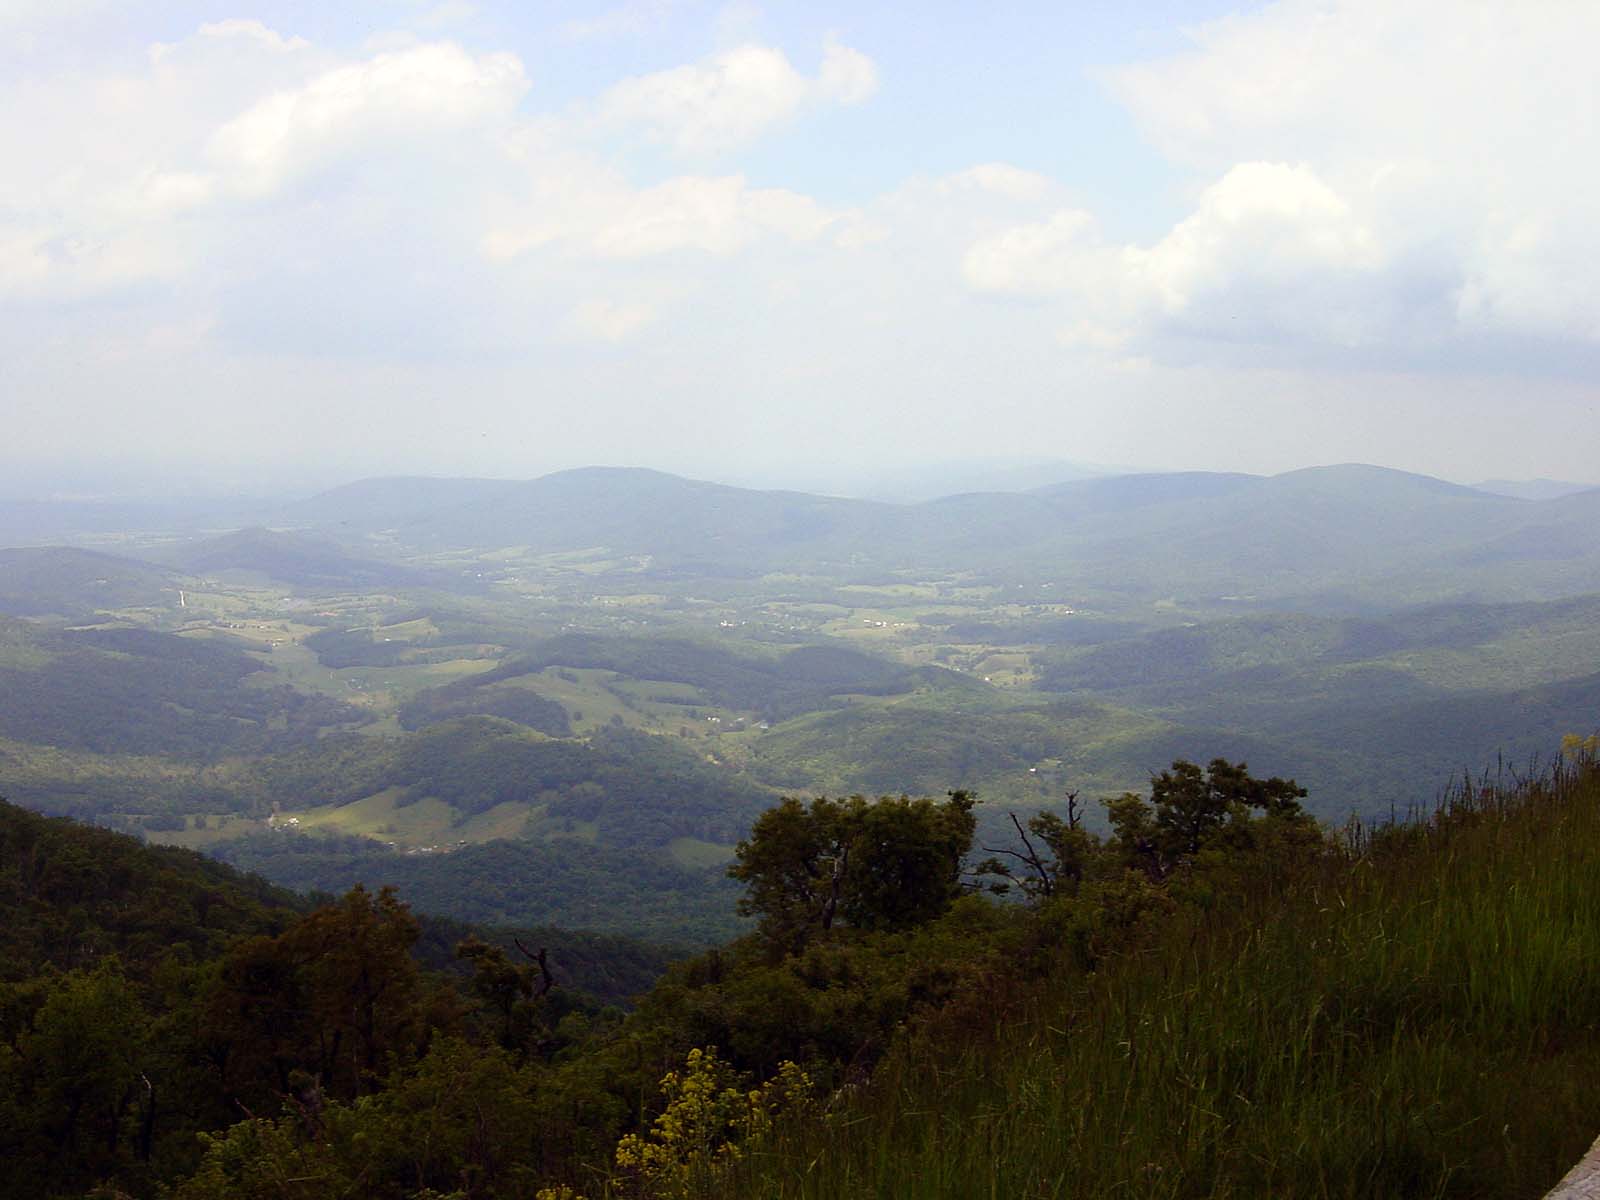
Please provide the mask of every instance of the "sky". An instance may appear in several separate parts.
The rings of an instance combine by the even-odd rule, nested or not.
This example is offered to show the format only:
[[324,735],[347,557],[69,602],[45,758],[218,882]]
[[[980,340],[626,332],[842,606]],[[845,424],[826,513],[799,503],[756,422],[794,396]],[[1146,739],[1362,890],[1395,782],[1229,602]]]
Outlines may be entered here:
[[1282,0],[1278,3],[696,3],[686,0],[569,3],[0,0],[0,492],[321,484],[380,474],[529,476],[585,464],[635,465],[780,487],[956,459],[1039,460],[1268,472],[1352,460],[1456,479],[1551,477],[1600,484],[1600,74],[1600,6],[1589,0]]

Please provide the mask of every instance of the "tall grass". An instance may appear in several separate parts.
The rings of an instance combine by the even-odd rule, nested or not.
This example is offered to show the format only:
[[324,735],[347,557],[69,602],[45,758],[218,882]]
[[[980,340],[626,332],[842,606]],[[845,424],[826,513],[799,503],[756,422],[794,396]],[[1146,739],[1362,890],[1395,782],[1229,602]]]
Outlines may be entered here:
[[1222,905],[1181,911],[1140,945],[1089,974],[1064,969],[1039,994],[988,1026],[930,1026],[882,1064],[870,1086],[823,1122],[792,1129],[720,1181],[727,1194],[742,1197],[1538,1197],[1582,1155],[1600,1124],[1600,769],[1588,757],[1514,789],[1462,787],[1429,822],[1381,830],[1352,830],[1337,850],[1285,880],[1259,880]]

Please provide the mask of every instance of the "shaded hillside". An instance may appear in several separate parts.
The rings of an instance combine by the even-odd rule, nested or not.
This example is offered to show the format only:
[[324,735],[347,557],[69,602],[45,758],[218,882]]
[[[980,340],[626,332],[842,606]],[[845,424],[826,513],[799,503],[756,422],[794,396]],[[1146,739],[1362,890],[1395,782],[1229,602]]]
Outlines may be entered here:
[[604,731],[589,741],[545,738],[511,723],[483,716],[432,725],[396,744],[379,786],[403,785],[414,798],[433,797],[452,805],[460,814],[479,813],[506,802],[542,803],[551,821],[590,824],[599,838],[615,846],[660,846],[680,835],[725,843],[739,837],[769,797],[747,781],[715,766],[676,740],[617,729]]
[[457,956],[457,947],[473,936],[500,947],[513,960],[522,958],[524,948],[547,951],[555,987],[578,991],[608,1004],[626,1005],[648,990],[685,951],[675,946],[643,942],[629,936],[576,931],[546,925],[511,927],[474,924],[428,912],[420,915],[421,935],[413,952],[423,967],[470,978],[470,965]]
[[165,847],[147,847],[130,837],[60,819],[43,817],[0,800],[0,984],[37,973],[47,964],[67,971],[117,954],[132,973],[149,973],[164,956],[175,954],[189,961],[205,958],[240,936],[277,932],[307,907],[303,899],[194,852]]
[[20,616],[83,616],[99,611],[156,605],[176,607],[181,580],[171,572],[141,561],[68,547],[0,549],[0,612]]
[[1567,731],[1590,728],[1600,707],[1600,596],[1536,604],[1435,606],[1382,618],[1334,619],[1285,614],[1207,623],[1079,649],[1049,649],[1037,654],[1040,687],[1090,700],[1120,704],[1166,723],[1160,731],[1122,743],[1102,766],[1121,761],[1126,770],[1196,753],[1219,753],[1297,778],[1313,790],[1313,809],[1326,819],[1338,821],[1352,812],[1380,814],[1433,794],[1448,779],[1498,758],[1523,773]]
[[1490,479],[1471,485],[1480,490],[1522,499],[1538,501],[1556,499],[1563,496],[1593,489],[1595,485],[1576,483],[1545,478],[1528,480]]
[[777,727],[753,746],[751,769],[762,781],[799,794],[819,791],[871,794],[902,792],[936,794],[952,788],[968,789],[985,798],[1027,799],[1018,786],[1040,770],[1046,771],[1033,795],[1057,799],[1056,784],[1116,791],[1146,778],[1145,762],[1136,756],[1150,736],[1165,728],[1160,722],[1091,702],[1069,702],[1050,705],[971,711],[936,710],[912,705],[866,706],[804,717]]
[[621,1001],[649,986],[670,955],[623,939],[537,928],[487,930],[439,919],[419,919],[396,896],[357,889],[317,906],[190,852],[146,847],[129,837],[34,815],[0,801],[0,1155],[0,1196],[17,1200],[97,1194],[161,1197],[199,1165],[208,1133],[306,1096],[301,1080],[315,1079],[316,1096],[347,1100],[382,1092],[430,1052],[473,1044],[540,1064],[617,1026],[623,1014],[601,1000]]
[[360,715],[343,703],[282,687],[250,687],[244,680],[263,668],[260,661],[223,643],[126,628],[56,631],[31,622],[0,618],[0,737],[98,753],[166,754],[188,759],[212,759],[226,754],[279,748],[314,738],[323,727],[354,720]]
[[1178,472],[1129,475],[1068,482],[1035,489],[1035,494],[1058,504],[1076,518],[1123,512],[1170,503],[1190,503],[1225,496],[1260,484],[1263,477],[1240,473]]
[[[1346,664],[1391,659],[1415,668],[1436,664],[1440,672],[1453,664],[1458,675],[1470,678],[1472,662],[1500,667],[1498,675],[1521,672],[1532,682],[1560,677],[1549,673],[1580,668],[1583,656],[1600,654],[1600,596],[1589,595],[1553,602],[1491,605],[1436,605],[1374,618],[1323,618],[1294,614],[1271,614],[1159,631],[1109,642],[1078,652],[1047,651],[1039,655],[1039,685],[1046,690],[1114,693],[1157,705],[1186,697],[1186,688],[1233,691],[1253,677],[1259,685],[1271,685],[1277,672],[1313,670],[1336,676]],[[1471,681],[1485,683],[1486,670]]]
[[518,481],[468,478],[390,477],[362,480],[337,487],[282,507],[275,515],[274,523],[294,527],[315,527],[356,535],[389,530],[464,505],[514,493],[520,485]]
[[[43,816],[0,800],[0,984],[15,982],[48,966],[68,972],[116,955],[128,971],[140,976],[171,955],[193,964],[213,956],[241,937],[278,933],[314,906],[304,895],[196,851],[144,844],[133,837],[60,818]],[[461,973],[454,947],[470,936],[480,936],[512,948],[512,938],[549,950],[561,984],[612,1002],[623,1002],[648,988],[674,958],[674,952],[618,935],[588,935],[543,924],[496,929],[446,916],[423,916],[417,955],[426,967]],[[517,911],[514,904],[479,903],[481,911]]]
[[[1233,478],[1212,495],[1125,505],[1112,512],[1093,515],[1063,533],[1055,547],[1065,561],[1104,586],[1135,594],[1163,593],[1189,604],[1239,603],[1274,597],[1319,596],[1321,605],[1403,603],[1418,599],[1415,573],[1465,547],[1483,544],[1534,522],[1534,510],[1524,502],[1492,496],[1430,478],[1363,466],[1342,466],[1299,471],[1268,478]],[[1490,573],[1457,571],[1435,586],[1463,590],[1510,586]],[[1130,477],[1141,489],[1164,488],[1165,477]]]
[[190,574],[213,574],[226,571],[253,572],[302,589],[349,590],[442,586],[447,576],[351,555],[330,541],[255,526],[184,546],[174,555],[179,565]]
[[832,561],[847,555],[863,534],[894,511],[888,506],[787,492],[756,491],[690,480],[644,469],[588,468],[558,473],[518,485],[516,489],[400,524],[399,537],[426,546],[524,545],[537,552],[602,547],[618,555],[649,555],[671,563],[700,562],[708,573],[743,573],[750,565],[792,559],[797,550]]
[[735,652],[718,645],[679,637],[646,638],[575,634],[546,639],[487,673],[417,697],[406,720],[416,720],[437,701],[465,700],[494,684],[553,667],[607,669],[636,679],[687,684],[697,689],[704,702],[777,720],[832,705],[842,694],[903,695],[919,689],[983,691],[982,685],[953,671],[935,667],[911,668],[839,644],[817,644],[792,648],[765,657]]
[[226,861],[291,888],[339,892],[359,883],[374,888],[391,884],[420,909],[474,924],[508,926],[555,925],[568,929],[598,931],[670,945],[708,945],[733,936],[741,928],[733,909],[738,890],[719,868],[697,871],[683,869],[663,850],[618,849],[572,841],[551,843],[502,840],[435,854],[398,854],[361,839],[327,839],[275,832],[219,845],[213,851]]
[[[973,835],[971,800],[789,803],[766,813],[737,860],[754,921],[746,937],[675,965],[624,1020],[553,1020],[561,1009],[516,1000],[525,974],[512,961],[481,953],[472,991],[484,999],[465,1035],[401,1043],[397,1068],[368,1082],[330,1071],[314,1112],[248,1119],[204,1143],[204,1160],[173,1173],[176,1200],[226,1200],[289,1174],[297,1200],[333,1191],[420,1200],[466,1176],[488,1200],[530,1195],[750,1197],[1099,1196],[1535,1196],[1561,1175],[1593,1135],[1600,995],[1590,964],[1600,945],[1594,862],[1600,851],[1600,780],[1590,740],[1558,773],[1513,789],[1459,792],[1428,821],[1326,837],[1299,809],[1300,788],[1224,761],[1176,762],[1119,805],[1114,837],[1095,837],[1058,812],[1029,822],[1034,844],[979,868],[981,878],[1021,898],[1008,904],[965,889],[961,858]],[[277,1002],[296,969],[294,930],[251,983],[251,997]],[[359,892],[305,927],[341,933],[373,907]],[[372,1028],[392,1030],[418,1007],[404,986],[373,1008]],[[317,1062],[318,1039],[269,1027],[290,1063]],[[850,864],[822,875],[808,859],[820,845]],[[338,966],[350,953],[324,939],[313,945]],[[838,905],[822,903],[814,884],[830,877]]]
[[[1600,519],[1600,490],[1535,503],[1380,467],[1341,465],[1266,477],[1200,473],[1134,475],[1065,483],[1026,493],[975,493],[904,505],[727,487],[643,470],[588,468],[515,484],[462,481],[459,496],[437,481],[427,496],[406,497],[405,481],[371,481],[358,487],[361,504],[347,506],[336,492],[326,499],[326,528],[386,535],[423,550],[522,547],[536,553],[601,550],[636,570],[664,572],[670,577],[740,577],[783,569],[847,577],[975,571],[1015,580],[1054,581],[1061,597],[1110,607],[1172,597],[1187,605],[1234,607],[1273,598],[1325,609],[1365,610],[1438,599],[1537,599],[1600,589],[1600,551],[1590,533]],[[308,523],[316,519],[321,499],[307,502]]]
[[[632,944],[534,929],[492,931],[448,954],[460,925],[419,921],[399,896],[360,888],[251,936],[219,940],[182,905],[205,896],[165,879],[194,862],[0,807],[0,904],[47,917],[16,925],[41,945],[69,926],[72,970],[41,969],[30,941],[19,974],[0,980],[0,1099],[6,1109],[0,1196],[83,1195],[98,1181],[127,1195],[196,1200],[339,1194],[423,1200],[466,1178],[486,1200],[544,1194],[572,1197],[1106,1196],[1138,1179],[1141,1196],[1537,1196],[1590,1141],[1600,1058],[1599,910],[1600,774],[1591,737],[1553,773],[1510,789],[1460,789],[1428,821],[1327,835],[1301,809],[1302,789],[1227,761],[1175,762],[1117,805],[1111,837],[1083,830],[1070,809],[1029,820],[1033,842],[998,843],[974,866],[972,799],[786,802],[764,814],[736,857],[750,918],[736,941],[674,964],[629,1014],[600,1008],[570,986],[580,972],[620,985],[652,960]],[[317,863],[278,832],[235,849],[332,878],[409,881],[412,900],[436,892],[506,915],[555,902],[580,924],[585,904],[616,908],[609,890],[669,868],[662,856],[502,841],[449,855],[379,855],[356,843],[322,842]],[[680,871],[653,884],[668,902],[632,913],[636,928],[710,934],[728,878]],[[152,885],[173,912],[139,907]],[[595,875],[563,875],[586,852]],[[236,877],[201,867],[225,891]]]

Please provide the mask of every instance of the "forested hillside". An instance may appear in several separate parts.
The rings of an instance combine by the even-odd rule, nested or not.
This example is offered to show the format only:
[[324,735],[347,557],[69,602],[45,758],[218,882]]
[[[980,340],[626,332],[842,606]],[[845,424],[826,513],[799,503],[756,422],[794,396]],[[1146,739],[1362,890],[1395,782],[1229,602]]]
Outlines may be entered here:
[[736,935],[741,926],[733,910],[736,893],[717,867],[686,866],[661,847],[617,848],[602,844],[501,839],[444,853],[413,855],[397,853],[367,838],[272,833],[252,835],[217,845],[213,852],[228,862],[294,888],[341,892],[359,883],[394,886],[420,908],[464,921],[501,925],[545,924],[570,929],[625,933],[658,945],[706,946]]
[[356,720],[359,714],[341,701],[282,686],[252,686],[245,681],[263,667],[237,643],[187,638],[131,627],[56,630],[43,625],[0,617],[0,738],[102,754],[167,755],[206,762],[230,753],[270,751],[307,743],[324,727]]
[[171,572],[127,558],[75,548],[54,546],[0,550],[0,613],[22,616],[82,616],[101,609],[176,604],[180,579]]
[[956,495],[909,506],[730,487],[643,470],[584,468],[522,482],[430,481],[431,489],[414,490],[401,480],[370,480],[302,503],[282,515],[301,527],[347,538],[374,534],[425,555],[512,546],[537,555],[597,551],[647,572],[728,581],[793,570],[863,581],[889,572],[919,574],[975,569],[1034,579],[1070,579],[1076,596],[1100,606],[1176,596],[1188,605],[1225,605],[1241,596],[1356,611],[1450,599],[1530,599],[1600,590],[1600,554],[1586,534],[1600,513],[1600,489],[1528,500],[1377,467],[1348,463],[1269,476],[1197,472],[1080,479],[1027,492]]
[[1430,820],[1327,833],[1304,814],[1305,789],[1225,761],[1172,764],[1141,794],[1107,799],[1108,835],[1088,831],[1081,799],[1017,825],[1007,844],[977,850],[972,798],[783,801],[757,820],[731,868],[753,928],[737,941],[670,968],[630,1015],[597,1005],[571,986],[576,962],[590,975],[645,966],[626,946],[593,941],[564,949],[533,931],[496,938],[416,919],[401,894],[357,888],[314,909],[185,854],[0,807],[0,878],[13,972],[0,986],[3,1196],[75,1197],[99,1182],[132,1197],[299,1199],[341,1194],[420,1200],[452,1190],[483,1197],[959,1195],[1104,1196],[1133,1182],[1147,1195],[1532,1195],[1556,1180],[1592,1138],[1600,1000],[1588,963],[1599,949],[1600,773],[1593,743],[1574,740],[1553,774],[1513,787],[1459,789]]
[[350,1097],[371,1091],[388,1070],[420,1061],[434,1037],[505,1037],[513,1027],[550,1054],[616,1025],[621,1013],[605,1003],[626,1000],[658,978],[671,956],[635,942],[542,929],[502,930],[415,916],[391,894],[354,889],[337,903],[318,905],[187,850],[144,846],[126,836],[40,816],[0,801],[0,1161],[0,1196],[67,1197],[114,1184],[119,1195],[151,1196],[196,1168],[207,1131],[225,1128],[243,1113],[272,1111],[320,1086]]
[[0,980],[13,985],[50,967],[66,972],[116,957],[131,971],[147,977],[169,955],[187,963],[209,958],[240,937],[278,931],[308,908],[303,898],[190,851],[166,847],[145,847],[125,836],[44,817],[0,801]]

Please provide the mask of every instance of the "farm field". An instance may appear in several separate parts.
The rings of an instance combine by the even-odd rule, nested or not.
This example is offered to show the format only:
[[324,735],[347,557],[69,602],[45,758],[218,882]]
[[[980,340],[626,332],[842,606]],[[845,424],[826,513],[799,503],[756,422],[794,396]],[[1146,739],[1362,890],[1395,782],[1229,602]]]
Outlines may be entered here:
[[[630,543],[632,526],[597,527],[593,544],[498,534],[494,525],[340,525],[338,535],[257,530],[192,541],[158,530],[83,547],[17,551],[0,600],[22,616],[0,619],[0,664],[14,702],[0,705],[0,790],[17,801],[220,854],[250,854],[279,872],[332,848],[442,860],[504,843],[557,848],[583,870],[584,854],[644,854],[667,871],[718,872],[755,815],[779,796],[976,793],[981,836],[1010,837],[1010,812],[1033,813],[1079,795],[1089,828],[1104,829],[1102,800],[1137,790],[1173,759],[1225,757],[1305,785],[1308,808],[1327,824],[1407,810],[1466,772],[1525,771],[1600,711],[1600,595],[1562,583],[1508,588],[1495,570],[1474,576],[1495,601],[1450,594],[1415,603],[1424,570],[1381,605],[1293,594],[1315,583],[1238,564],[1229,591],[1158,586],[1159,561],[1130,559],[1122,582],[1082,547],[992,560],[964,520],[984,521],[1010,501],[958,498],[907,544],[942,528],[968,548],[921,563],[873,561],[848,546],[809,557],[748,542],[749,564],[732,564],[713,543],[743,537],[718,509],[712,543],[676,524],[652,547]],[[1408,478],[1379,481],[1413,506],[1435,495]],[[1117,526],[1129,538],[1154,531],[1157,503]],[[1445,491],[1438,520],[1458,529],[1465,500]],[[1357,492],[1374,482],[1357,470],[1348,483]]]

